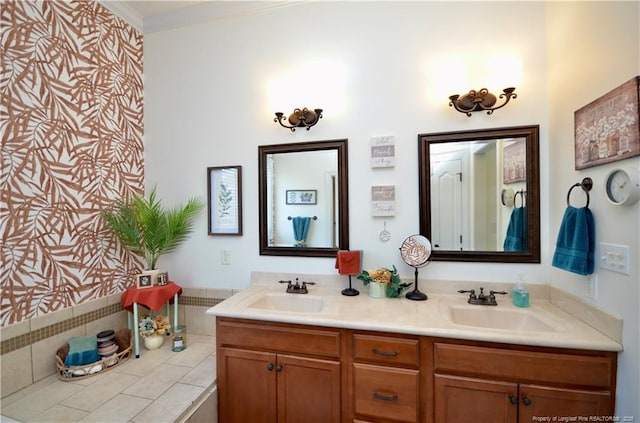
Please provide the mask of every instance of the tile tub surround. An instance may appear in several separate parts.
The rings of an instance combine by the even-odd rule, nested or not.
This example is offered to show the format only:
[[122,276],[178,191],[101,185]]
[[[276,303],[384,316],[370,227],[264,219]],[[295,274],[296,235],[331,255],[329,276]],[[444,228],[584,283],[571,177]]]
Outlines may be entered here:
[[[55,352],[70,336],[82,336],[97,333],[105,329],[124,327],[127,325],[127,315],[120,303],[121,294],[115,294],[5,327],[0,330],[1,346],[1,393],[2,398],[28,386],[55,373]],[[205,310],[233,294],[233,290],[225,290],[202,288],[183,288],[183,295],[179,297],[179,325],[187,325],[187,333],[214,336],[214,317],[206,315]],[[159,313],[166,313],[164,306]]]
[[[54,374],[2,399],[2,422],[6,420],[21,422],[41,421],[67,423],[77,422],[142,423],[217,421],[215,403],[216,399],[215,386],[216,374],[215,351],[215,337],[189,333],[188,348],[180,352],[171,352],[171,342],[167,342],[158,350],[149,351],[143,348],[140,359],[131,359],[114,369],[89,378],[76,381],[60,381]],[[190,420],[193,411],[202,416]]]
[[[458,289],[477,289],[482,285],[487,293],[490,289],[510,292],[513,285],[484,282],[466,282],[420,281],[419,289],[429,295],[428,301],[410,301],[403,297],[394,299],[375,299],[366,294],[367,288],[360,283],[356,286],[361,290],[361,296],[347,297],[339,293],[345,285],[344,278],[324,275],[254,273],[251,287],[207,311],[211,315],[270,321],[421,335],[535,346],[584,349],[622,352],[622,345],[617,335],[622,325],[622,320],[599,311],[594,313],[569,314],[574,309],[557,306],[558,290],[553,290],[556,303],[549,301],[549,288],[545,285],[527,284],[531,294],[531,307],[525,310],[513,306],[510,295],[498,296],[498,308],[518,313],[526,312],[554,327],[555,331],[547,332],[481,328],[456,325],[450,319],[447,312],[451,307],[467,306],[465,295],[456,293]],[[248,307],[252,303],[266,294],[281,294],[286,291],[277,281],[284,280],[295,280],[296,276],[301,281],[312,281],[317,283],[309,289],[311,295],[324,298],[323,310],[317,312],[287,312]],[[607,323],[600,325],[597,329],[580,318],[599,315],[608,316]],[[584,309],[595,309],[587,303],[581,303]]]

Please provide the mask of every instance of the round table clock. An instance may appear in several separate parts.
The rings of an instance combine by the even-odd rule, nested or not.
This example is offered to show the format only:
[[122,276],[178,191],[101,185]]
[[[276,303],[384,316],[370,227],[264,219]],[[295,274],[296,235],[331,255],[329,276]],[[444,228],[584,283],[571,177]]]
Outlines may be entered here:
[[633,168],[622,169],[624,168],[614,168],[606,174],[604,185],[605,193],[608,201],[615,205],[622,205],[627,206],[635,204],[640,198],[640,171]]

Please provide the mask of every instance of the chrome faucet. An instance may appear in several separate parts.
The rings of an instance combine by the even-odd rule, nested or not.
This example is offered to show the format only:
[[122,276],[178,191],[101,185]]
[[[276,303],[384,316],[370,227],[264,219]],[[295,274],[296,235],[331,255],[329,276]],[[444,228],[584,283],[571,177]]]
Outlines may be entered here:
[[475,305],[481,305],[496,306],[497,304],[495,294],[504,295],[508,293],[504,291],[497,291],[489,290],[489,296],[485,295],[483,291],[484,287],[480,287],[480,293],[476,296],[475,289],[467,290],[459,290],[458,293],[469,293],[469,297],[467,303]]
[[287,283],[286,293],[303,294],[307,294],[308,290],[307,285],[315,285],[315,282],[308,282],[304,281],[300,284],[297,277],[294,285],[291,280],[286,281],[284,280],[279,281],[279,283]]

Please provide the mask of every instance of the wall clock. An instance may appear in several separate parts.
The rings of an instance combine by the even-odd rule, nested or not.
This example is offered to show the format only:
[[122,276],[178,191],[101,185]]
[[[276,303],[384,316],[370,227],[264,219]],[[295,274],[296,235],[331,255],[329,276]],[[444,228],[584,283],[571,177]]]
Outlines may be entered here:
[[513,207],[514,205],[514,198],[515,194],[513,189],[511,188],[503,188],[501,194],[501,199],[503,206],[509,207]]
[[624,168],[614,168],[606,175],[604,185],[605,193],[608,201],[615,205],[622,205],[627,206],[635,204],[640,198],[640,171],[633,168],[622,169]]

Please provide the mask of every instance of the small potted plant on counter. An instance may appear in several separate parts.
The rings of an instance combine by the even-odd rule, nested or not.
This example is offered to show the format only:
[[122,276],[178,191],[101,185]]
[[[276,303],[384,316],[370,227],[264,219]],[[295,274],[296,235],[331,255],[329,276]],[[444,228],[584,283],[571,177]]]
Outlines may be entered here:
[[362,280],[365,286],[369,285],[369,293],[372,297],[381,298],[387,297],[392,298],[398,297],[403,290],[406,289],[412,285],[412,283],[403,282],[398,274],[396,267],[392,265],[393,269],[384,268],[380,268],[372,270],[362,270],[360,274],[356,277],[361,280]]

